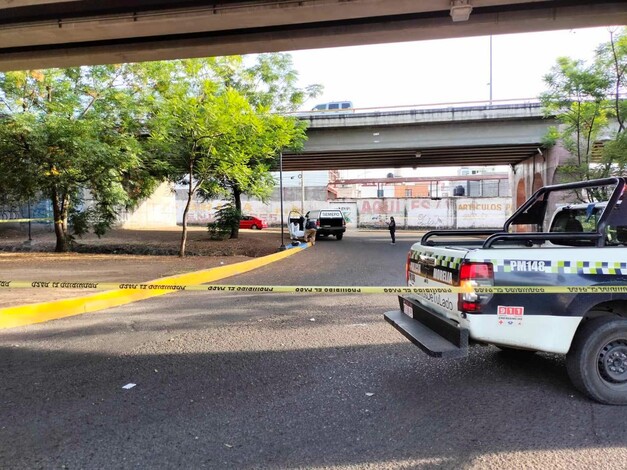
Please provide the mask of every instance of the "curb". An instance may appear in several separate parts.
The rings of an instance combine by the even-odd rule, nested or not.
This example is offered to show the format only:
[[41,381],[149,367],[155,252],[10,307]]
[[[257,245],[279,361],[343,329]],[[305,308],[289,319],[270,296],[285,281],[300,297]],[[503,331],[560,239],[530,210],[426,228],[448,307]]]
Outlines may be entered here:
[[[117,289],[80,297],[4,308],[0,310],[0,329],[4,329],[18,327],[106,309],[161,295],[172,293],[168,291],[133,291]],[[290,256],[309,246],[309,244],[295,246],[289,246],[283,251],[239,263],[173,276],[161,278],[149,282],[169,282],[183,284],[204,284],[247,272],[280,260]]]

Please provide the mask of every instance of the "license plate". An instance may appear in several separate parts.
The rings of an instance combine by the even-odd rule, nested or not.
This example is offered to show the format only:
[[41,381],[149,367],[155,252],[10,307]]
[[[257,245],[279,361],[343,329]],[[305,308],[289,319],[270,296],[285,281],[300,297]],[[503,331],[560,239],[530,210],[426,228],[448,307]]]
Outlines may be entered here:
[[403,312],[411,318],[413,318],[413,309],[410,303],[404,302],[403,305]]

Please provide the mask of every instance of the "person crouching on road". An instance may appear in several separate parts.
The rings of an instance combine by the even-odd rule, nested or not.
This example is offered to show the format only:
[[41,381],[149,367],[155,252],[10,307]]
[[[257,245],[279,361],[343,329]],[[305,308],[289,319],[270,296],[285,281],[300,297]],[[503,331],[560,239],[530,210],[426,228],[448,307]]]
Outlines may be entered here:
[[391,244],[394,245],[395,245],[395,236],[396,224],[394,218],[395,217],[390,217],[390,220],[388,224],[388,227],[392,241]]
[[307,242],[311,242],[313,247],[314,244],[315,246],[316,232],[316,225],[314,221],[307,218],[305,224],[305,241]]

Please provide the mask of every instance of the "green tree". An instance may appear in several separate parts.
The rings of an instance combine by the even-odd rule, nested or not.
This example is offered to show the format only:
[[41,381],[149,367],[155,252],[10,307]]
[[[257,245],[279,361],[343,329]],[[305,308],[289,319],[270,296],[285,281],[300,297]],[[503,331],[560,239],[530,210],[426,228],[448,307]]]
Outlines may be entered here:
[[[284,55],[262,55],[253,67],[246,67],[241,56],[178,61],[170,64],[169,68],[161,70],[159,93],[157,110],[153,119],[151,141],[155,150],[167,167],[170,181],[183,182],[187,185],[187,199],[183,215],[183,225],[179,255],[184,257],[187,234],[187,219],[192,200],[198,196],[207,199],[224,195],[232,200],[236,211],[241,213],[241,194],[248,194],[262,199],[268,195],[274,183],[269,172],[281,149],[301,145],[304,138],[304,126],[292,117],[285,117],[271,111],[295,109],[306,94],[295,86],[295,73],[290,67],[291,59],[287,60]],[[238,224],[232,223],[231,237],[238,237]],[[259,68],[260,62],[267,65]]]
[[52,202],[56,240],[55,252],[67,251],[71,247],[72,234],[81,235],[91,228],[100,236],[115,222],[119,207],[131,207],[136,201],[152,192],[157,181],[142,158],[142,147],[139,140],[142,119],[147,108],[142,108],[144,88],[136,68],[130,65],[102,66],[0,73],[0,113],[4,114],[0,122],[0,185],[18,199],[32,198],[42,195]]
[[[260,118],[260,126],[255,126],[246,140],[235,143],[230,149],[239,153],[238,164],[221,170],[216,176],[222,186],[230,192],[236,210],[241,211],[241,196],[245,195],[264,200],[270,195],[275,184],[269,169],[276,164],[280,152],[287,149],[294,150],[301,149],[306,138],[306,124],[302,121],[285,114],[296,110],[305,100],[318,95],[322,90],[322,86],[315,84],[301,88],[297,87],[298,74],[293,65],[290,54],[259,54],[251,66],[244,67],[241,61],[238,68],[230,68],[227,75],[222,76],[225,82],[243,95]],[[239,225],[232,225],[231,238],[238,238]]]
[[[214,177],[216,181],[229,195],[235,210],[240,213],[242,208],[241,198],[244,194],[264,201],[269,197],[276,183],[269,170],[275,163],[280,151],[284,149],[300,149],[306,137],[304,124],[292,118],[287,118],[274,114],[261,114],[257,112],[255,125],[248,127],[246,135],[241,134],[234,140],[226,139],[219,143],[218,153],[231,156],[228,160],[229,165],[219,165],[214,168]],[[238,238],[239,224],[232,224],[230,238]]]
[[298,88],[298,72],[294,67],[291,55],[286,53],[272,53],[256,55],[253,65],[245,66],[241,62],[239,68],[230,69],[231,74],[226,78],[227,84],[241,92],[255,109],[264,109],[276,113],[294,112],[308,99],[318,96],[323,90],[322,84],[309,84],[302,88]]
[[610,40],[606,43],[602,44],[597,50],[597,63],[600,69],[605,70],[610,83],[609,98],[612,102],[613,114],[618,124],[618,133],[625,131],[627,115],[627,102],[624,95],[627,91],[627,29],[622,28],[622,31],[610,31]]
[[[555,115],[560,123],[559,127],[551,129],[545,140],[549,143],[554,143],[559,140],[572,157],[559,167],[561,178],[566,181],[586,180],[624,174],[627,167],[627,150],[625,134],[625,118],[627,114],[627,104],[624,99],[627,67],[627,34],[624,29],[618,32],[610,31],[610,41],[599,46],[591,65],[579,60],[562,57],[545,77],[548,90],[540,96],[546,115]],[[593,191],[577,195],[581,201],[596,200],[607,197],[605,193]]]
[[167,85],[160,89],[156,111],[151,124],[151,145],[165,166],[168,177],[174,183],[184,182],[187,187],[187,198],[183,214],[183,224],[179,256],[185,256],[187,233],[187,219],[192,200],[198,193],[211,198],[222,193],[223,189],[215,178],[220,169],[238,165],[239,154],[232,149],[235,144],[248,138],[252,128],[259,125],[257,118],[244,98],[232,88],[224,88],[217,78],[216,69],[221,70],[222,64],[218,59],[194,59],[170,63],[161,73]]

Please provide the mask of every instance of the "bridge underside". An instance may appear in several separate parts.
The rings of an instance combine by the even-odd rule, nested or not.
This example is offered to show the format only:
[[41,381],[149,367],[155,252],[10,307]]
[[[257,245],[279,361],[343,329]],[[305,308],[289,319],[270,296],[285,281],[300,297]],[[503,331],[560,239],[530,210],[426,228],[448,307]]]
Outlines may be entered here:
[[392,168],[409,168],[447,166],[472,166],[515,165],[538,154],[549,128],[557,124],[554,118],[544,116],[540,103],[521,103],[478,106],[377,112],[313,115],[299,117],[308,123],[306,143],[300,153],[286,152],[283,158],[283,170],[325,170]]
[[537,154],[542,144],[533,144],[511,145],[438,148],[405,149],[391,150],[342,151],[295,154],[285,153],[283,157],[283,171],[362,169],[397,168],[410,168],[448,166],[478,166],[515,165]]
[[623,24],[627,23],[627,4],[622,0],[469,0],[473,8],[468,20],[452,22],[451,0],[392,1],[388,0],[212,0],[189,0],[176,2],[169,0],[0,0],[0,70],[15,70],[109,63],[116,63],[292,50],[526,32]]

